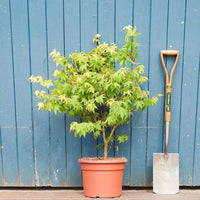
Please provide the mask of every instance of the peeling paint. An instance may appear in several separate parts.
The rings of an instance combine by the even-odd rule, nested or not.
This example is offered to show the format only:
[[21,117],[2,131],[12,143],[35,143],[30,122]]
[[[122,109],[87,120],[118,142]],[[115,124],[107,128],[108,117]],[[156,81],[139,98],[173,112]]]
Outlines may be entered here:
[[54,177],[56,181],[58,181],[57,172],[58,168],[57,170],[54,170]]
[[2,179],[3,185],[4,186],[10,186],[10,185],[5,179],[5,178]]
[[37,170],[37,166],[36,155],[36,149],[34,149],[34,155],[35,159],[34,157],[35,165],[34,169],[35,167],[35,185],[39,186],[39,178]]
[[[18,125],[24,125],[19,127],[12,126],[15,124],[12,122],[12,118],[10,117],[10,114],[7,116],[7,113],[11,113],[16,111],[13,111],[13,99],[16,98],[18,102],[18,97],[8,96],[8,100],[12,99],[12,105],[10,106],[9,100],[8,103],[5,106],[10,106],[9,108],[4,109],[3,105],[0,112],[1,115],[6,117],[1,118],[6,121],[0,122],[2,125],[6,125],[0,128],[3,129],[1,134],[2,135],[2,143],[0,148],[2,152],[2,161],[7,161],[3,162],[3,167],[7,166],[5,164],[7,162],[8,163],[16,155],[11,150],[8,156],[6,152],[9,146],[8,145],[10,141],[7,132],[18,129],[24,133],[27,133],[22,135],[23,138],[19,138],[19,141],[16,146],[11,146],[15,150],[16,147],[19,148],[19,160],[21,155],[23,156],[23,153],[30,150],[31,159],[34,159],[34,182],[33,185],[44,186],[42,184],[51,183],[49,179],[54,179],[52,182],[55,180],[55,184],[59,184],[63,180],[63,174],[68,177],[68,183],[66,185],[69,184],[69,187],[74,182],[74,185],[80,182],[80,178],[76,176],[73,176],[74,174],[77,175],[77,169],[74,163],[69,160],[69,153],[74,150],[75,156],[79,153],[81,154],[83,150],[83,155],[85,150],[82,149],[82,143],[81,146],[78,146],[77,140],[80,140],[78,138],[72,141],[76,141],[71,144],[71,138],[66,137],[67,140],[64,141],[66,146],[62,146],[63,145],[61,140],[54,139],[54,134],[51,134],[54,132],[54,128],[56,129],[60,124],[56,124],[57,122],[53,120],[53,118],[48,118],[47,121],[46,118],[42,118],[42,123],[38,125],[36,122],[39,122],[39,119],[35,118],[41,114],[35,115],[34,106],[36,102],[35,98],[32,99],[33,105],[30,105],[30,99],[28,99],[28,104],[24,106],[31,106],[32,111],[33,112],[32,117],[34,119],[26,120],[23,122],[23,119],[21,118],[20,109],[18,108],[19,105],[14,105],[18,111],[16,115],[17,116],[16,120],[22,120],[22,121],[19,121]],[[189,87],[189,90],[193,88],[194,85],[194,88],[196,83],[199,84],[191,79],[187,79],[187,76],[193,76],[189,74],[197,74],[199,64],[199,52],[195,48],[191,48],[192,45],[195,44],[197,38],[190,37],[189,39],[188,36],[193,36],[193,31],[196,31],[196,28],[194,30],[193,27],[195,26],[187,26],[184,28],[186,24],[185,19],[185,11],[187,15],[187,23],[191,24],[194,16],[198,14],[193,12],[200,12],[198,7],[189,7],[189,10],[187,10],[190,4],[187,4],[186,9],[184,4],[182,7],[179,6],[178,13],[170,11],[172,4],[169,5],[168,7],[166,2],[166,9],[169,9],[169,12],[172,16],[176,16],[178,14],[179,19],[177,17],[178,21],[173,20],[169,23],[169,31],[170,38],[168,46],[171,50],[172,48],[180,48],[180,51],[186,53],[184,54],[184,59],[180,60],[179,62],[184,62],[180,64],[179,70],[181,70],[182,65],[184,67],[184,76],[182,77],[182,74],[177,73],[175,75],[177,79],[177,84],[185,83],[183,85],[184,92],[181,93],[183,97],[180,98],[186,97],[189,92],[184,90],[187,90],[187,87]],[[153,112],[148,112],[148,117],[146,118],[146,114],[143,114],[140,119],[139,127],[134,127],[134,131],[138,132],[139,135],[137,135],[136,146],[134,148],[139,149],[138,152],[142,152],[142,154],[138,154],[138,158],[140,155],[148,157],[141,158],[141,160],[138,163],[134,163],[134,168],[135,166],[139,168],[139,170],[143,170],[142,172],[144,176],[147,175],[147,180],[145,176],[145,183],[149,185],[150,181],[148,177],[151,176],[149,175],[150,167],[149,166],[151,163],[152,153],[151,153],[152,148],[154,148],[153,144],[157,145],[157,142],[162,142],[160,139],[164,129],[164,123],[154,123],[154,119],[151,120],[152,117],[154,117],[152,114]],[[183,102],[181,107],[180,101],[175,101],[174,112],[178,111],[178,114],[174,113],[175,115],[171,114],[176,117],[174,119],[177,119],[177,122],[172,122],[172,124],[175,124],[171,127],[174,128],[173,131],[175,131],[171,135],[176,139],[179,140],[179,135],[176,135],[177,133],[179,134],[179,128],[180,128],[180,138],[182,143],[180,143],[182,150],[179,152],[182,153],[181,156],[183,155],[184,158],[185,153],[189,155],[190,160],[193,154],[193,146],[190,146],[190,143],[193,144],[194,141],[196,142],[196,152],[198,152],[199,154],[200,142],[199,142],[199,131],[198,128],[200,123],[200,117],[198,112],[195,116],[196,122],[196,135],[194,136],[194,131],[190,129],[191,128],[190,121],[192,121],[192,114],[189,113],[189,116],[187,115],[187,109],[184,109],[190,104],[187,105],[188,102],[185,102],[187,98],[181,99]],[[6,56],[7,55],[6,51],[8,51],[8,55],[10,58],[11,48],[13,48],[13,53],[15,56],[17,48],[13,48],[13,46],[29,51],[29,41],[31,44],[34,43],[33,39],[37,39],[37,42],[43,41],[43,38],[37,37],[37,38],[31,36],[36,32],[34,28],[34,23],[37,22],[38,19],[40,19],[40,14],[43,14],[39,11],[37,16],[38,18],[33,18],[30,14],[30,22],[33,22],[33,23],[28,24],[30,26],[31,33],[27,32],[27,23],[24,23],[26,27],[23,27],[23,22],[21,26],[15,26],[22,29],[20,33],[26,32],[25,38],[23,36],[21,42],[16,40],[13,41],[14,43],[12,47],[10,46],[10,42],[12,35],[10,31],[10,23],[5,23],[5,27],[2,26],[5,37],[4,39],[8,41],[4,41],[9,44],[7,49],[5,48],[2,51],[4,56],[4,51]],[[13,87],[16,87],[17,92],[20,89],[18,87],[19,85],[17,81],[19,77],[19,75],[22,80],[26,74],[29,73],[29,70],[35,71],[34,65],[30,66],[31,68],[24,71],[21,75],[20,71],[16,70],[13,71],[13,74],[8,76],[5,76],[5,83],[9,82],[9,84],[5,85],[8,86],[8,88],[4,87],[3,90],[8,91],[14,88]],[[15,18],[15,14],[10,13],[9,3],[6,3],[6,1],[0,3],[0,10],[2,14],[6,13],[5,18],[9,22],[9,20],[15,24],[14,20],[19,20]],[[45,167],[42,168],[39,162],[44,162],[36,158],[45,159],[41,155],[46,154],[46,156],[50,156],[48,158],[50,162],[45,162]],[[46,145],[51,138],[50,144],[54,144],[52,146],[48,147],[48,150],[45,149],[44,152],[41,152],[39,149],[38,146]],[[188,161],[188,163],[184,159],[182,168],[186,171],[188,166],[191,167],[193,163]],[[131,145],[133,145],[130,140],[130,146],[126,145],[122,153],[123,155],[127,155],[127,148],[129,150],[133,147]],[[160,91],[163,88],[162,82],[158,87],[156,84],[150,84],[149,88],[154,87]],[[19,162],[19,169],[23,169],[23,167],[27,167],[31,165],[27,165],[26,160],[22,162]],[[7,177],[4,181],[2,177],[3,185],[10,186],[12,183]],[[27,7],[27,1],[25,7],[22,8],[27,8],[24,10],[26,12],[34,8],[32,7],[34,4],[31,4]],[[171,35],[171,28],[177,27],[178,37],[177,37],[176,33]],[[65,129],[67,127],[69,122],[66,120],[63,128],[63,134],[66,134],[67,132]],[[46,57],[46,53],[42,55],[40,58],[42,59],[38,63],[43,59],[43,62],[47,62],[48,57]],[[163,108],[160,109],[161,105],[160,100],[157,106],[159,107],[158,114],[163,114]],[[63,165],[60,165],[61,164],[56,162],[60,161],[60,159],[65,159],[63,155],[67,157]],[[138,185],[144,186],[143,180],[135,180]],[[156,74],[158,72],[160,73],[162,70],[159,65],[159,71],[155,70],[153,73],[150,73],[151,76],[155,73],[155,75],[160,75]],[[147,37],[147,41],[145,39],[146,37],[143,37],[144,41],[141,42],[148,43],[154,36],[150,38]],[[46,135],[42,135],[47,130],[48,132],[50,128],[50,137],[45,137]],[[134,170],[129,168],[127,171],[131,171],[131,175],[135,176],[136,171],[131,171]],[[150,135],[149,133],[147,136],[145,135],[148,130],[152,129],[153,134]],[[141,143],[148,144],[144,149],[139,149],[141,147]],[[194,97],[192,96],[191,99],[197,99],[195,95],[198,95],[198,92],[192,93]],[[195,167],[197,164],[199,165],[198,155],[196,154],[197,159],[195,160],[196,163],[194,163]],[[72,40],[72,43],[69,44],[69,46],[74,42],[76,45],[79,45],[79,41]],[[49,170],[49,174],[46,175],[46,172],[43,174],[41,173],[44,168],[44,170]],[[150,41],[150,50],[152,46],[154,48],[154,41]],[[19,70],[23,70],[23,65],[25,63],[26,66],[28,62],[22,62],[21,68]],[[159,39],[158,42],[161,42],[160,39],[163,39],[162,33],[159,38],[155,38],[156,40]],[[22,61],[20,60],[15,63],[15,66],[12,66],[18,68],[18,63]],[[152,10],[159,7],[152,4]],[[187,66],[191,66],[190,71],[188,71],[193,73],[188,73]],[[32,126],[29,126],[32,122],[28,121],[33,120],[34,130]],[[52,169],[53,163],[51,161],[55,162],[56,167]],[[192,58],[190,59],[188,52],[191,51]],[[59,19],[59,15],[56,16],[56,21],[51,22],[54,23]],[[156,21],[152,21],[152,26],[157,25],[155,24]],[[177,116],[180,115],[179,112],[181,108],[184,112],[181,112],[181,116]],[[191,153],[187,152],[190,147],[192,148]],[[51,9],[51,3],[48,4],[48,9]],[[15,8],[15,4],[13,4],[11,11]],[[15,36],[15,31],[13,32],[13,36],[15,38],[19,36]],[[97,15],[90,15],[96,19]],[[150,64],[152,64],[154,59],[150,60]],[[9,66],[9,69],[13,67],[7,64],[5,66]],[[25,93],[31,89],[23,90]],[[194,109],[195,111],[190,111],[195,113],[199,111]],[[107,17],[107,13],[109,15],[109,12],[105,12],[106,15],[104,17]],[[183,178],[188,172],[183,173]],[[10,14],[13,16],[13,19],[10,19]],[[152,142],[153,146],[149,145],[149,142]],[[71,145],[76,145],[77,149],[73,149],[75,147]],[[157,59],[159,59],[159,56],[157,51]],[[177,94],[180,95],[179,90],[177,90]],[[24,98],[23,104],[24,102],[26,103],[26,98]],[[59,136],[57,134],[55,138],[60,137],[61,134]],[[7,174],[7,171],[5,170],[5,178]],[[62,21],[63,19],[62,14],[60,19]],[[37,54],[35,55],[36,58],[39,52],[35,52]],[[71,5],[74,5],[73,1],[71,1]],[[167,31],[167,29],[163,29],[163,32]],[[20,183],[20,185],[24,185],[26,183]],[[171,42],[174,41],[174,39],[177,41],[175,43]],[[184,46],[182,44],[183,39],[184,39]],[[157,83],[157,76],[156,77],[155,83]],[[157,134],[157,130],[160,134],[159,136]],[[23,170],[20,171],[20,173],[24,173]],[[45,9],[41,9],[42,13]],[[130,17],[127,15],[122,17]],[[56,38],[60,36],[56,34]],[[187,127],[185,121],[188,122]],[[54,160],[56,158],[52,156],[57,156],[56,160]],[[142,167],[144,167],[146,171],[144,173],[144,169]],[[124,4],[119,2],[119,5]],[[163,14],[168,14],[162,11]],[[45,31],[50,31],[51,28]],[[88,29],[83,29],[83,32]],[[39,34],[42,34],[42,29]],[[184,143],[187,143],[186,148]],[[31,137],[31,133],[33,133],[33,136]],[[63,166],[64,168],[60,168],[60,166]],[[135,5],[140,4],[138,0],[138,3]],[[26,147],[30,144],[29,148]],[[67,178],[64,177],[64,180],[66,180]],[[152,12],[152,18],[154,14]],[[158,25],[162,25],[162,22]],[[39,134],[41,133],[41,139]],[[132,161],[134,162],[134,156]],[[128,177],[131,180],[132,177]],[[154,18],[150,19],[149,22]],[[149,15],[149,13],[144,13]],[[147,32],[152,30],[147,30]],[[183,38],[183,33],[185,38]],[[47,73],[45,68],[45,73]],[[47,124],[47,129],[46,129],[46,124]],[[133,126],[138,126],[134,124]],[[156,134],[154,134],[154,129]],[[140,166],[144,164],[145,166]],[[63,8],[60,10],[63,11]],[[154,16],[157,18],[157,15]],[[137,19],[140,21],[140,18]],[[30,37],[27,37],[29,34]],[[29,58],[26,58],[29,61]],[[32,59],[35,62],[35,59]],[[11,88],[9,85],[12,85]],[[145,125],[148,124],[148,127]],[[23,152],[20,150],[23,149]],[[49,32],[50,34],[54,34]],[[21,39],[21,35],[19,35]],[[195,108],[199,108],[194,106]],[[140,131],[144,129],[144,131]],[[190,133],[186,133],[190,131]],[[4,74],[8,73],[9,71]],[[185,120],[186,117],[188,118]],[[182,5],[182,3],[179,2]],[[7,7],[4,4],[7,5]],[[188,30],[190,28],[191,30]],[[115,33],[118,34],[118,32]],[[77,52],[78,50],[75,50]],[[7,70],[8,68],[5,68]],[[190,108],[188,108],[188,111]],[[25,115],[22,115],[22,117]],[[155,117],[155,119],[158,119]],[[58,133],[60,129],[58,130]],[[51,164],[50,166],[48,164]],[[200,179],[198,181],[198,184]]]

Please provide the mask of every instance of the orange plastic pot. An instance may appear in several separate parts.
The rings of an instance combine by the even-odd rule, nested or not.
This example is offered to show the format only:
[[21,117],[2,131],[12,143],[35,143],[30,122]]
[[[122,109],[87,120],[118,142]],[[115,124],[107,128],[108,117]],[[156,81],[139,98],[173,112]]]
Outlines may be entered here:
[[123,177],[123,173],[125,166],[125,164],[128,160],[125,158],[116,158],[105,160],[91,159],[85,158],[81,158],[77,160],[79,161],[81,165],[83,182],[84,194],[85,196],[90,197],[101,197],[99,198],[117,197],[121,196],[122,186]]

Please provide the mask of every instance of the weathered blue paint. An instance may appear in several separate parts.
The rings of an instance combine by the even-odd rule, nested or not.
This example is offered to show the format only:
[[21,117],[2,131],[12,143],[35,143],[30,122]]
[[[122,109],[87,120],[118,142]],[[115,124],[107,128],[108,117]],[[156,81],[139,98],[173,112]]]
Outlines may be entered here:
[[197,113],[196,117],[195,138],[194,137],[195,141],[194,158],[194,162],[193,167],[194,165],[193,176],[193,185],[199,185],[200,175],[200,164],[199,166],[200,160],[200,134],[198,134],[200,129],[200,59],[199,62],[199,73],[198,84],[198,88],[197,105]]
[[[48,57],[47,36],[46,5],[45,1],[35,0],[30,0],[28,10],[29,8],[30,43],[31,73],[33,74],[40,75],[47,78],[48,76]],[[32,93],[33,103],[32,107],[33,117],[33,128],[34,134],[33,138],[34,146],[33,152],[34,156],[35,171],[36,185],[50,185],[50,152],[49,142],[50,136],[50,126],[49,122],[50,114],[46,112],[38,112],[38,109],[36,105],[37,100],[34,94],[34,91],[41,88],[37,85],[32,85]]]
[[[161,65],[159,51],[163,49],[178,49],[180,53],[179,61],[173,78],[172,95],[172,114],[170,126],[170,133],[169,152],[180,153],[180,185],[200,185],[200,68],[199,53],[200,41],[199,37],[200,33],[200,0],[168,0],[164,1],[154,0],[66,0],[20,0],[20,3],[13,0],[1,0],[0,5],[0,92],[1,96],[0,103],[0,186],[33,186],[37,185],[44,186],[82,186],[80,166],[76,159],[83,156],[102,156],[102,150],[96,150],[96,146],[101,140],[95,141],[90,134],[87,139],[74,138],[73,133],[69,133],[70,123],[75,120],[81,121],[62,114],[55,115],[44,111],[38,111],[37,106],[38,101],[35,97],[34,92],[39,86],[28,83],[28,77],[32,74],[52,78],[52,73],[56,67],[49,56],[50,52],[55,48],[67,56],[74,51],[87,51],[93,48],[92,39],[96,33],[101,33],[103,42],[116,42],[120,47],[123,43],[125,33],[121,29],[127,25],[136,25],[138,30],[141,34],[138,38],[139,45],[138,49],[139,55],[137,61],[145,65],[145,74],[149,77],[149,81],[142,88],[150,90],[152,95],[165,93],[165,76]],[[119,146],[119,152],[111,151],[109,156],[126,156],[129,161],[124,172],[124,185],[137,186],[147,186],[152,185],[152,162],[153,152],[162,152],[164,147],[164,97],[161,97],[157,105],[144,112],[136,112],[130,119],[130,123],[120,127],[115,133],[127,133],[130,141]],[[169,72],[174,61],[174,57],[165,59]]]
[[5,1],[1,1],[0,24],[1,24],[0,29],[0,33],[3,35],[0,37],[1,43],[0,55],[1,63],[0,84],[0,93],[3,94],[3,99],[1,95],[0,101],[1,109],[1,115],[0,119],[1,127],[2,156],[3,166],[3,174],[2,183],[5,185],[19,185],[19,178],[18,180],[19,175],[18,160],[17,145],[16,112],[15,82],[14,71],[13,48],[12,21],[10,10],[11,8],[9,1],[3,0]]
[[[97,2],[96,0],[92,0],[84,1],[86,0],[81,0],[80,3],[80,8],[81,14],[80,12],[81,22],[81,51],[87,51],[91,50],[94,46],[92,40],[94,36],[97,32]],[[82,156],[85,157],[94,157],[97,155],[97,151],[96,146],[97,143],[94,138],[90,133],[89,135],[85,136],[88,138],[83,138],[82,141]],[[86,42],[86,37],[89,42]]]
[[[114,37],[116,44],[122,47],[124,40],[125,32],[123,31],[122,30],[124,26],[124,24],[128,25],[132,25],[133,5],[131,0],[123,1],[118,1],[116,0],[115,3],[115,32]],[[116,134],[127,134],[129,138],[128,142],[119,145],[119,152],[115,152],[117,153],[115,155],[118,157],[123,156],[121,157],[126,157],[129,161],[125,166],[125,171],[123,180],[123,184],[126,185],[130,185],[130,176],[131,156],[130,148],[131,144],[131,122],[128,124],[123,124],[125,125],[119,127],[116,131]],[[117,70],[119,67],[117,64],[116,66]],[[121,18],[122,14],[125,17]]]
[[[152,1],[151,4],[150,16],[151,20],[150,25],[150,30],[149,63],[149,90],[151,91],[151,95],[160,94],[164,94],[164,76],[163,71],[160,60],[159,53],[160,49],[166,49],[167,29],[168,4],[167,1]],[[146,185],[152,185],[152,164],[153,152],[162,152],[163,127],[164,123],[163,122],[163,116],[164,98],[161,97],[160,100],[156,106],[148,109],[148,117],[147,121],[149,129],[147,135],[147,146],[146,169]]]
[[[114,40],[115,42],[115,34],[114,36],[115,30],[115,20],[114,22],[115,16],[115,1],[103,0],[98,0],[97,3],[97,32],[101,33],[101,40],[104,40],[109,42],[107,43],[112,43]],[[99,157],[102,157],[103,155],[103,148],[99,148],[97,153]],[[115,155],[114,149],[111,149],[108,153],[109,156],[114,157]],[[99,138],[97,142],[98,144],[103,143],[103,139],[101,138]]]
[[29,57],[29,42],[27,8],[27,1],[23,0],[20,4],[15,1],[11,1],[12,26],[13,53],[14,74],[15,80],[14,79],[15,87],[16,111],[16,120],[17,128],[16,130],[17,136],[19,171],[20,176],[19,177],[20,185],[30,186],[34,184],[34,162],[33,155],[32,124],[32,120],[31,97],[30,84],[27,84],[27,77],[30,76]]
[[199,68],[199,47],[200,41],[199,37],[200,33],[200,29],[195,25],[195,23],[199,24],[200,15],[198,10],[196,10],[196,6],[199,1],[187,1],[186,8],[185,30],[184,51],[184,56],[183,60],[184,64],[183,66],[182,89],[181,114],[180,129],[180,144],[179,148],[180,158],[180,174],[182,175],[180,178],[180,182],[185,185],[192,185],[193,175],[194,161],[194,157],[195,135],[200,133],[199,130],[196,130],[196,114],[197,106],[198,86],[199,72],[198,74]]
[[[80,41],[81,21],[81,4],[80,0],[66,0],[68,1],[64,1],[64,17],[65,25],[64,23],[65,29],[65,54],[68,55],[74,51],[79,52],[81,47]],[[81,173],[80,166],[77,162],[78,158],[82,157],[81,143],[81,139],[77,138],[74,138],[73,133],[70,133],[70,123],[75,120],[78,121],[80,120],[78,119],[71,118],[69,119],[66,114],[66,122],[65,126],[66,136],[66,168],[67,166],[66,173],[67,185],[72,186],[80,186],[81,184]]]
[[[58,114],[56,117],[53,112],[50,115],[50,144],[49,142],[50,148],[50,173],[51,185],[66,185],[66,173],[65,150],[65,118],[63,114]],[[64,47],[63,12],[63,1],[61,0],[56,1],[52,0],[48,0],[46,3],[46,14],[48,33],[47,31],[48,45],[48,54],[55,48],[63,54],[64,54]],[[49,74],[50,78],[53,78],[52,75],[55,69],[55,65],[51,58],[48,62],[49,70]]]
[[[132,157],[131,162],[131,185],[145,185],[145,176],[146,164],[147,142],[147,131],[148,131],[146,127],[148,126],[147,121],[147,111],[143,111],[145,112],[137,112],[133,115],[132,122],[132,136],[131,153]],[[147,77],[149,71],[147,66],[149,65],[149,48],[150,26],[150,1],[143,0],[142,4],[140,0],[136,0],[135,2],[134,0],[134,24],[137,25],[137,29],[142,33],[138,38],[140,45],[138,49],[138,62],[142,63],[146,67],[145,74]],[[143,88],[147,90],[148,88],[148,83],[144,83]],[[140,15],[142,11],[143,15]]]
[[[2,148],[0,148],[0,162],[1,160],[0,165],[0,175],[1,179],[0,180],[0,184],[3,185],[4,176],[3,165],[2,152]],[[2,147],[1,133],[1,126],[0,129],[0,147]]]
[[[180,114],[181,106],[180,108],[181,98],[181,92],[182,78],[183,54],[184,36],[184,32],[185,10],[185,1],[180,0],[175,2],[173,1],[169,1],[168,25],[168,29],[167,48],[170,49],[179,49],[180,53],[179,57],[179,61],[176,68],[173,79],[172,92],[171,118],[170,129],[171,135],[170,133],[169,147],[169,151],[172,152],[177,153],[179,152],[178,148],[179,134],[180,129],[179,125],[180,121]],[[175,58],[169,57],[167,59],[167,67],[169,72],[170,72],[174,62]],[[175,31],[176,29],[181,30],[179,31]],[[178,11],[177,7],[179,7]],[[163,74],[164,76],[164,72],[163,70]]]

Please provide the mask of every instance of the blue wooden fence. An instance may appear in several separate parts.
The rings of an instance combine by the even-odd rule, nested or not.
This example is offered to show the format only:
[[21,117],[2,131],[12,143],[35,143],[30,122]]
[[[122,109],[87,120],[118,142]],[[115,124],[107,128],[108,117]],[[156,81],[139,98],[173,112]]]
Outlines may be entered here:
[[[81,186],[81,173],[77,159],[82,156],[101,156],[103,152],[95,149],[96,143],[90,135],[87,140],[73,137],[73,134],[69,134],[69,123],[76,119],[68,119],[66,115],[60,114],[56,116],[51,113],[37,110],[37,100],[34,95],[34,91],[40,86],[31,85],[27,78],[32,74],[50,77],[56,66],[49,57],[49,53],[55,48],[66,55],[74,51],[88,51],[93,47],[92,38],[97,33],[102,34],[102,41],[115,42],[119,45],[123,45],[124,37],[123,27],[130,24],[137,26],[138,32],[143,33],[137,38],[140,44],[138,61],[146,65],[146,74],[149,78],[149,82],[144,87],[150,90],[152,95],[160,93],[164,94],[164,73],[160,62],[159,51],[163,49],[180,49],[180,58],[174,76],[172,94],[172,117],[170,131],[169,151],[180,153],[180,185],[200,185],[200,68],[199,54],[200,46],[200,0],[65,0],[0,0],[0,144],[0,186]],[[164,97],[161,97],[157,105],[144,112],[135,114],[131,119],[129,124],[121,127],[116,131],[128,133],[130,141],[120,146],[120,153],[110,152],[110,156],[126,156],[129,161],[126,166],[124,177],[124,185],[137,186],[147,186],[152,185],[152,158],[153,152],[162,152],[164,135]],[[166,60],[168,68],[173,64],[174,60],[170,58]]]

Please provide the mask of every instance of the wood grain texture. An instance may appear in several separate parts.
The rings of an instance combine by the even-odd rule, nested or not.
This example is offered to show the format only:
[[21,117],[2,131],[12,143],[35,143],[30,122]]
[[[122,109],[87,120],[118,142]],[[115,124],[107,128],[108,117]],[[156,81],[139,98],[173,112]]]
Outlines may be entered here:
[[[147,140],[147,133],[148,129],[147,118],[147,111],[142,112],[138,111],[133,115],[132,121],[132,125],[131,156],[132,156],[131,163],[131,185],[145,185],[146,167]],[[136,0],[134,3],[134,14],[133,12],[134,23],[137,27],[137,31],[142,34],[138,36],[138,41],[140,45],[138,48],[138,62],[145,66],[145,76],[149,77],[148,76],[149,72],[149,47],[150,39],[149,41],[150,33],[150,1],[146,2],[147,1]],[[147,82],[141,87],[147,91],[149,83]],[[140,15],[142,11],[143,15]]]
[[[66,56],[73,52],[79,52],[81,47],[80,39],[81,27],[81,2],[78,0],[66,0],[68,1],[64,1],[64,17],[65,25],[64,23],[65,31],[65,52]],[[67,170],[66,168],[67,184],[69,186],[81,186],[81,174],[80,165],[77,161],[79,157],[80,158],[82,154],[81,143],[81,139],[77,138],[74,138],[74,132],[70,133],[70,123],[76,120],[76,121],[80,121],[80,119],[70,118],[66,115],[65,131],[66,133],[66,164]]]
[[[49,146],[50,140],[49,142],[50,137],[49,128],[50,128],[49,121],[49,113],[44,111],[38,111],[37,104],[39,102],[35,95],[34,96],[34,91],[38,89],[45,89],[35,84],[32,86],[33,110],[33,119],[34,141],[34,148],[35,172],[36,185],[43,185],[45,186],[50,185],[50,156],[49,152],[50,148]],[[48,63],[47,46],[47,35],[46,30],[47,32],[46,19],[46,6],[45,1],[35,0],[37,1],[30,0],[29,3],[30,37],[30,46],[31,66],[31,70],[32,74],[36,75],[40,75],[48,79],[48,68],[47,61]]]
[[[142,34],[138,37],[138,63],[142,63],[145,67],[145,74],[150,80],[141,87],[150,91],[150,96],[157,94],[165,94],[165,77],[160,58],[160,50],[180,50],[180,55],[178,64],[173,76],[169,152],[180,154],[180,185],[200,186],[200,79],[200,63],[199,59],[200,41],[200,0],[168,0],[164,1],[156,0],[67,0],[16,0],[0,0],[0,95],[0,186],[82,186],[80,166],[76,159],[85,156],[102,156],[102,150],[96,150],[96,144],[102,140],[95,141],[92,135],[88,135],[86,139],[74,138],[73,133],[69,132],[70,123],[75,120],[80,122],[79,118],[68,118],[67,114],[55,114],[44,111],[38,111],[37,105],[38,101],[34,95],[35,89],[42,89],[39,85],[29,83],[28,78],[31,74],[38,75],[48,78],[52,78],[52,73],[56,67],[49,55],[54,48],[67,56],[74,51],[90,51],[93,47],[92,39],[97,32],[102,35],[101,41],[110,43],[114,42],[121,47],[124,42],[125,33],[122,28],[128,25],[137,25],[137,31]],[[126,156],[129,161],[126,165],[123,184],[130,186],[152,186],[152,160],[154,152],[163,152],[164,146],[164,96],[159,98],[157,105],[143,112],[136,112],[130,119],[130,123],[122,126],[117,129],[115,134],[126,133],[129,137],[129,141],[119,146],[119,152],[110,151],[110,156]],[[174,56],[163,56],[169,73],[175,59]],[[116,63],[116,69],[120,68]]]
[[[128,25],[132,25],[133,7],[132,1],[130,0],[122,1],[118,1],[116,0],[116,6],[115,4],[116,9],[115,14],[115,38],[114,38],[117,45],[121,48],[124,43],[125,37],[125,33],[122,29],[126,26]],[[116,131],[116,135],[119,134],[125,134],[128,136],[129,140],[123,144],[119,144],[119,151],[114,154],[118,157],[122,156],[127,158],[129,162],[125,164],[125,169],[123,179],[123,184],[126,185],[130,185],[130,181],[131,163],[131,153],[130,149],[131,145],[131,121],[132,117],[131,116],[130,121],[130,122],[119,127]],[[116,69],[119,69],[119,65],[116,64]],[[120,16],[124,16],[123,18]],[[130,66],[131,65],[127,66],[130,67]]]
[[19,4],[15,1],[11,1],[12,24],[13,46],[13,62],[14,66],[15,88],[16,110],[17,136],[18,140],[18,147],[19,177],[20,185],[25,185],[27,186],[35,184],[34,169],[33,144],[32,120],[31,89],[30,84],[27,79],[31,75],[30,70],[29,59],[30,61],[29,52],[29,32],[27,6],[27,1],[25,0]]
[[195,136],[195,131],[197,131],[196,133],[199,134],[199,130],[196,130],[195,125],[196,119],[197,100],[198,90],[198,81],[199,75],[198,71],[199,67],[199,47],[200,41],[199,37],[200,31],[198,27],[194,24],[199,24],[199,19],[200,19],[198,10],[196,10],[196,6],[199,1],[187,1],[186,8],[185,31],[184,52],[184,56],[183,60],[184,64],[183,69],[182,94],[181,111],[180,134],[180,144],[179,148],[180,158],[180,183],[186,185],[192,185],[193,176],[194,148]]
[[[87,2],[83,0],[81,0],[80,8],[81,26],[81,51],[85,51],[87,52],[93,49],[94,45],[92,41],[92,40],[96,33],[97,35],[97,0],[88,0]],[[96,147],[97,143],[94,138],[93,135],[89,134],[85,137],[87,138],[82,138],[82,156],[85,157],[94,157],[97,155],[97,151]]]
[[[89,198],[84,196],[83,190],[71,190],[67,189],[69,190],[1,190],[1,198],[8,200],[15,199],[22,200],[26,199],[27,200],[33,200],[31,199],[40,200],[52,199],[67,200],[79,200],[77,199],[85,200],[89,200],[87,199]],[[189,200],[187,199],[194,200],[199,200],[200,190],[180,190],[180,194],[166,195],[156,194],[152,193],[152,190],[123,190],[121,196],[113,199],[122,200],[126,199],[127,200],[131,200],[135,199],[140,200],[169,200],[167,199],[174,200]],[[106,200],[110,200],[112,198],[103,198]],[[97,200],[100,198],[92,198]]]
[[[199,185],[200,175],[200,144],[200,136],[199,132],[200,128],[200,64],[199,65],[199,71],[198,84],[198,88],[197,105],[197,114],[196,116],[195,137],[194,156],[194,163],[193,168],[194,166],[193,173],[193,185]],[[200,61],[198,62],[200,63]]]
[[[185,9],[185,2],[184,2],[180,0],[175,2],[173,1],[169,1],[168,23],[167,49],[178,49],[180,53],[178,62],[177,66],[175,70],[172,84],[171,111],[170,131],[169,144],[169,152],[172,153],[178,153],[179,137],[179,133],[180,129],[179,125],[180,121],[180,113],[181,95],[182,75],[183,57],[184,35],[184,31]],[[166,61],[167,63],[167,68],[168,72],[170,72],[175,60],[175,56],[168,56]],[[179,7],[179,9],[178,10],[175,8]],[[180,31],[175,31],[177,29]]]
[[[51,185],[66,185],[66,172],[65,151],[65,145],[66,147],[65,138],[65,116],[62,114],[58,114],[56,115],[52,112],[50,115],[50,149],[49,147],[50,153],[50,173]],[[47,0],[46,5],[47,30],[48,30],[47,34],[48,42],[47,40],[48,48],[48,55],[54,49],[64,54],[64,43],[63,10],[63,0],[53,1],[55,0]],[[53,78],[52,74],[56,68],[55,64],[51,58],[47,57],[48,60],[49,78]]]
[[1,138],[1,142],[3,170],[2,185],[18,185],[19,183],[18,153],[17,146],[17,135],[16,108],[15,85],[14,69],[13,52],[13,46],[12,23],[11,25],[12,20],[10,2],[5,0],[1,2],[0,23],[0,31],[1,35],[0,39],[1,46],[0,50],[1,68],[2,71],[0,77],[0,90],[3,97],[0,101],[1,110],[0,114]]
[[[97,3],[97,31],[101,36],[100,40],[102,43],[106,41],[107,42],[110,44],[115,41],[115,14],[116,12],[115,1],[105,0],[98,0]],[[97,152],[97,154],[99,157],[103,157],[103,148],[99,148]],[[116,156],[114,151],[116,150],[112,149],[108,152],[108,156],[112,157]],[[103,139],[102,138],[98,138],[97,142],[98,144],[103,143]],[[113,145],[115,145],[114,143]]]
[[[149,90],[151,93],[151,95],[160,94],[164,94],[164,80],[163,71],[160,60],[159,55],[159,51],[162,49],[166,49],[167,30],[167,26],[168,2],[166,1],[152,1],[150,6],[151,8],[151,15],[150,42],[149,57],[150,55],[149,62]],[[146,169],[146,185],[152,185],[152,178],[153,152],[157,153],[162,152],[163,129],[164,121],[163,113],[164,109],[164,98],[161,97],[156,106],[148,109],[148,123],[147,146]]]

